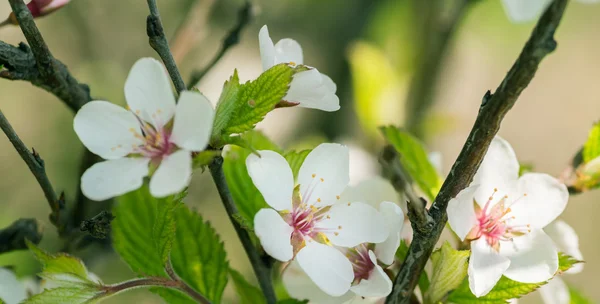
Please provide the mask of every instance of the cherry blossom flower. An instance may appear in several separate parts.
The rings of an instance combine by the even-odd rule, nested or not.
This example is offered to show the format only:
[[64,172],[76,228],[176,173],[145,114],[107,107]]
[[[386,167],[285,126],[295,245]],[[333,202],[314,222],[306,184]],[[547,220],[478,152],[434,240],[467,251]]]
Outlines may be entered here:
[[450,201],[447,209],[450,226],[460,239],[470,241],[472,251],[468,268],[470,290],[478,297],[487,294],[503,275],[513,280],[526,283],[542,282],[552,278],[558,268],[558,258],[557,251],[552,240],[542,229],[563,212],[568,200],[568,193],[566,186],[550,175],[538,173],[527,173],[519,177],[519,164],[512,148],[505,140],[496,137],[492,142],[483,161],[470,186],[462,191]]
[[255,215],[254,222],[255,232],[266,252],[278,260],[285,262],[295,259],[314,283],[326,293],[333,296],[340,296],[348,291],[354,279],[354,274],[352,264],[345,255],[334,246],[353,247],[366,242],[378,243],[386,240],[388,236],[384,218],[376,209],[365,203],[356,201],[341,201],[341,195],[348,184],[349,176],[348,148],[338,144],[321,144],[308,154],[299,171],[296,185],[292,171],[284,157],[273,151],[259,151],[260,157],[253,154],[249,156],[246,161],[248,172],[253,182],[271,208],[263,208]]
[[209,101],[200,93],[188,91],[182,91],[176,105],[169,80],[161,64],[152,58],[144,58],[137,61],[132,68],[126,81],[125,92],[129,110],[105,101],[92,101],[81,107],[74,120],[74,130],[87,149],[107,160],[94,165],[85,172],[81,179],[82,192],[89,198],[95,200],[103,200],[135,190],[143,184],[143,178],[153,172],[150,182],[150,193],[156,197],[162,197],[182,191],[190,182],[192,171],[192,152],[204,150],[208,142],[214,115],[214,111]]
[[27,292],[26,288],[22,282],[18,280],[13,272],[5,268],[0,268],[0,302],[8,304],[16,304],[20,303],[27,298]]
[[[552,1],[550,0],[502,0],[503,5],[506,13],[513,23],[518,23],[527,22],[539,17]],[[600,2],[600,0],[580,0],[577,2],[591,4]]]
[[397,204],[390,202],[390,200],[397,200],[397,194],[391,185],[386,181],[380,178],[375,178],[363,182],[353,187],[348,187],[341,196],[341,201],[359,201],[364,202],[378,209],[384,218],[389,235],[385,241],[378,243],[362,243],[351,248],[337,248],[347,256],[352,264],[354,275],[353,285],[346,294],[338,297],[333,297],[323,292],[299,269],[299,265],[294,261],[282,275],[283,283],[291,296],[300,299],[307,299],[314,303],[370,303],[387,296],[392,291],[392,281],[383,269],[394,262],[394,255],[400,243],[404,214]]
[[[33,0],[27,4],[27,6],[31,13],[34,18],[35,18],[47,15],[59,9],[69,3],[72,0]],[[18,21],[16,18],[15,14],[11,12],[7,20],[0,24],[0,26],[10,24],[18,25]]]
[[[326,75],[321,73],[314,67],[306,66],[308,70],[294,74],[293,78],[286,96],[284,96],[282,106],[296,106],[318,109],[325,111],[336,111],[340,108],[338,96],[335,94],[337,89],[336,84]],[[265,71],[275,65],[282,63],[286,63],[291,66],[303,65],[303,55],[301,45],[296,41],[289,38],[280,39],[275,45],[269,36],[268,27],[264,25],[259,32],[259,43],[263,69]]]

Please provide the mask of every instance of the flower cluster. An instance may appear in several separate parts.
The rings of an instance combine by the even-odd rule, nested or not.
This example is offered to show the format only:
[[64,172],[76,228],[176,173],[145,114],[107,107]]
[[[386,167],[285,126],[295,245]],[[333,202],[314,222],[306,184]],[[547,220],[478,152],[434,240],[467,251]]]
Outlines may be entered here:
[[[360,296],[383,297],[391,292],[391,280],[380,265],[388,266],[393,263],[395,250],[399,247],[403,215],[402,210],[394,203],[377,199],[383,195],[394,197],[394,190],[379,191],[381,181],[361,184],[355,188],[348,188],[349,174],[349,163],[348,148],[338,144],[321,144],[308,154],[299,171],[296,183],[291,169],[284,157],[274,151],[257,151],[261,156],[251,155],[246,160],[248,172],[254,184],[259,190],[270,207],[260,210],[254,218],[255,231],[265,251],[274,258],[282,262],[295,261],[283,277],[289,291],[300,298],[325,296],[346,297],[349,290]],[[296,267],[301,268],[315,285],[305,284],[292,273]],[[323,291],[306,293],[306,286],[317,286]],[[371,193],[370,200],[364,197]]]
[[519,164],[512,148],[505,140],[496,137],[492,142],[485,157],[470,186],[459,193],[448,205],[448,217],[451,228],[461,240],[469,242],[471,246],[471,255],[468,268],[470,290],[478,297],[487,294],[503,275],[515,281],[527,283],[543,282],[552,278],[558,269],[558,253],[553,241],[542,229],[556,219],[566,207],[569,195],[565,185],[550,175],[538,173],[526,173],[519,177]]

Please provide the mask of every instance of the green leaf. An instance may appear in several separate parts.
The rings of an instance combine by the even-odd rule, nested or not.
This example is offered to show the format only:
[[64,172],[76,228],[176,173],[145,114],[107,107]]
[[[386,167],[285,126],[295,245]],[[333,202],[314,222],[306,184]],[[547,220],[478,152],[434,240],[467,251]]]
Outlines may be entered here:
[[[223,169],[233,198],[239,211],[241,218],[246,225],[253,229],[254,215],[262,208],[267,208],[268,206],[261,194],[254,185],[248,174],[245,161],[247,157],[251,152],[247,149],[242,148],[238,146],[233,146],[225,153]],[[281,153],[280,149],[265,136],[261,133],[256,131],[252,131],[244,134],[242,138],[247,142],[249,146],[256,150],[272,150]]]
[[296,67],[291,67],[286,64],[278,64],[261,74],[256,80],[240,85],[236,70],[233,76],[225,83],[224,88],[216,109],[216,116],[211,139],[211,144],[218,147],[222,145],[221,140],[231,134],[240,133],[253,129],[257,122],[262,121],[265,115],[272,110],[282,99],[286,95],[294,74],[307,69],[305,66],[300,65]]
[[286,299],[278,301],[277,304],[306,304],[310,301],[306,300],[299,300],[291,298],[287,299]]
[[424,296],[424,303],[437,303],[441,300],[452,290],[456,289],[464,280],[467,275],[467,269],[470,252],[469,250],[460,251],[455,249],[447,242],[445,242],[440,249],[434,252],[431,256],[433,266],[431,280],[428,291]]
[[312,150],[310,149],[305,149],[307,150],[296,151],[292,151],[286,152],[284,156],[288,162],[293,173],[294,178],[297,178],[298,173],[301,166],[304,161],[304,160]]
[[181,208],[175,209],[175,219],[177,223],[177,229],[175,235],[175,239],[171,253],[171,259],[174,270],[183,280],[213,303],[221,303],[221,298],[228,279],[228,265],[225,248],[219,237],[214,229],[209,223],[204,221],[198,213],[187,208]]
[[266,299],[265,299],[261,290],[248,282],[246,280],[241,274],[233,269],[229,269],[229,274],[232,279],[241,304],[257,304],[266,303]]
[[570,300],[570,304],[593,304],[594,302],[586,297],[579,291],[571,286],[568,286],[569,290]]
[[583,147],[583,152],[582,154],[583,158],[583,162],[586,163],[599,156],[600,156],[600,122],[596,122],[593,126],[589,133],[588,138]]
[[[213,302],[219,303],[227,281],[227,272],[228,266],[224,247],[213,228],[202,220],[200,216],[181,203],[182,195],[178,195],[162,199],[153,198],[149,193],[148,187],[144,186],[140,189],[122,196],[114,208],[116,218],[113,224],[113,237],[115,249],[119,254],[136,273],[145,276],[167,277],[164,268],[169,249],[172,266],[179,277],[194,289]],[[191,299],[177,291],[160,288],[152,288],[151,291],[157,293],[173,303],[184,303],[188,300],[192,303]],[[168,236],[174,231],[174,237],[171,241]]]
[[429,161],[427,153],[422,143],[417,139],[404,130],[391,126],[381,127],[382,133],[386,139],[396,150],[400,156],[400,162],[410,176],[428,198],[429,200],[433,200],[439,191],[442,181],[433,165]]
[[44,251],[28,240],[25,241],[28,247],[33,253],[37,260],[41,262],[42,266],[42,272],[38,275],[51,281],[60,287],[73,287],[81,289],[82,287],[94,287],[102,284],[95,279],[90,277],[87,269],[81,260],[73,256],[64,253],[50,254]]
[[150,291],[158,295],[165,300],[166,303],[181,304],[196,304],[197,302],[179,290],[163,288],[150,288]]
[[203,169],[211,163],[214,158],[221,155],[221,151],[215,150],[206,150],[198,153],[194,156],[193,161],[193,168],[203,168]]
[[[449,303],[472,304],[470,303],[485,304],[508,303],[508,300],[518,298],[534,291],[547,282],[535,283],[522,283],[511,280],[504,276],[498,282],[494,287],[487,295],[477,298],[471,292],[469,287],[468,278],[466,278],[458,288],[451,293],[448,299]],[[564,272],[580,261],[578,261],[562,253],[559,253],[559,268],[557,272],[558,273]]]
[[70,287],[59,287],[61,288],[56,288],[44,290],[42,293],[35,295],[25,301],[24,304],[90,304],[99,302],[101,299],[105,299],[107,297],[102,297],[102,291],[92,287],[84,288]]
[[405,258],[408,253],[409,248],[405,240],[403,238],[397,250],[395,255],[397,260],[401,262],[403,262]]

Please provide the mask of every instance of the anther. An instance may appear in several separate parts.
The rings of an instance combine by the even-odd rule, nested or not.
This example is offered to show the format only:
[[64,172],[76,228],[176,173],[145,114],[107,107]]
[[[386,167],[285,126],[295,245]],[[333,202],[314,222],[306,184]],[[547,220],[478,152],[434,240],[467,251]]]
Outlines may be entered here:
[[334,235],[337,236],[340,234],[338,232],[334,232]]
[[319,179],[321,180],[319,181],[324,182],[324,179],[322,178]]
[[321,200],[320,197],[319,199],[318,197],[317,202],[319,202],[320,204]]
[[339,228],[337,229],[340,229],[341,231],[342,227],[341,225],[337,227]]
[[312,178],[315,178],[316,176],[317,175],[313,173],[312,176]]
[[339,200],[340,198],[339,194],[338,196],[337,194],[336,199]]

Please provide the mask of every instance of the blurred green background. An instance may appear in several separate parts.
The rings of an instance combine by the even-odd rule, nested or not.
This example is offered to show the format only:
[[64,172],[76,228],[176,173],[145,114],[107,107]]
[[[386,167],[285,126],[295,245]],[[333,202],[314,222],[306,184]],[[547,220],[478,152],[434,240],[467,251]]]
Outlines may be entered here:
[[[305,62],[330,76],[337,84],[342,110],[332,113],[297,108],[279,109],[269,114],[258,127],[280,145],[291,146],[318,139],[342,142],[353,146],[353,176],[356,181],[377,173],[376,155],[383,144],[375,126],[388,123],[402,125],[411,114],[405,101],[424,37],[418,26],[422,20],[408,1],[394,0],[303,0],[295,1],[255,0],[254,20],[243,32],[240,44],[232,49],[197,85],[213,102],[217,100],[224,82],[237,67],[241,80],[254,79],[261,71],[257,34],[262,24],[267,24],[274,41],[287,37],[295,38],[303,46]],[[600,118],[600,96],[597,91],[600,74],[600,41],[598,37],[600,5],[586,5],[575,2],[570,4],[557,35],[559,48],[545,60],[533,81],[504,121],[500,134],[512,144],[522,162],[532,163],[536,170],[558,176],[585,140],[592,123]],[[468,10],[448,48],[438,81],[430,83],[428,88],[435,95],[433,107],[428,108],[421,127],[423,138],[432,151],[442,152],[443,173],[448,171],[462,146],[476,116],[481,99],[486,90],[496,88],[520,51],[535,23],[511,24],[505,14],[499,0],[480,0]],[[145,22],[148,13],[145,0],[74,0],[67,7],[38,21],[39,27],[54,55],[66,64],[79,81],[90,85],[94,98],[124,104],[123,85],[130,67],[139,57],[156,56],[146,41]],[[72,112],[52,95],[27,83],[0,80],[0,107],[25,143],[36,148],[45,160],[48,174],[56,190],[64,190],[70,204],[76,195],[78,167],[83,150],[72,129]],[[184,77],[206,65],[217,51],[225,34],[236,22],[237,12],[244,2],[235,0],[158,0],[164,25]],[[52,251],[63,247],[48,219],[49,210],[36,180],[5,137],[0,135],[2,177],[0,181],[0,226],[6,226],[19,217],[36,217],[44,226],[43,248]],[[582,251],[587,263],[583,273],[563,277],[591,298],[600,301],[596,280],[600,267],[600,247],[593,217],[600,212],[599,191],[572,197],[563,218],[579,233]],[[194,176],[186,203],[193,206],[217,228],[225,242],[231,264],[251,278],[251,269],[216,193],[210,175],[198,171]],[[109,284],[135,276],[114,253],[89,248],[80,253],[93,271]],[[0,255],[0,266],[15,265],[20,276],[32,275],[39,266],[27,251]],[[143,289],[113,297],[107,303],[160,303],[161,299]],[[15,44],[25,40],[17,26],[0,28],[0,40]],[[8,2],[0,2],[0,17],[10,12]],[[536,303],[541,301],[538,295],[531,295],[523,302]],[[236,302],[229,287],[225,301]]]

